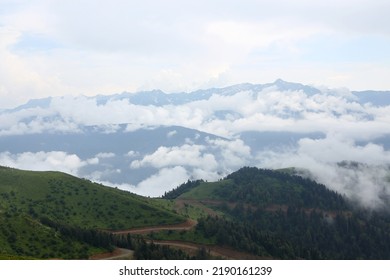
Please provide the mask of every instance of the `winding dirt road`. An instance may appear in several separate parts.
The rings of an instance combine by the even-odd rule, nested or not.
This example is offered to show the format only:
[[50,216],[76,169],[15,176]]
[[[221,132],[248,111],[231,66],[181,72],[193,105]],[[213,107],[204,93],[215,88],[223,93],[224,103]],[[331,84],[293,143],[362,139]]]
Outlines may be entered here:
[[207,245],[192,243],[191,242],[177,241],[153,240],[153,243],[159,245],[165,245],[176,248],[184,250],[196,254],[199,250],[204,249],[212,256],[227,259],[237,260],[238,259],[265,259],[265,258],[247,253],[237,251],[233,249],[228,248],[215,245]]
[[103,253],[97,254],[91,257],[90,256],[90,260],[126,260],[133,259],[134,251],[132,250],[121,248],[116,248],[114,251],[110,252]]
[[165,230],[191,230],[197,223],[196,221],[189,219],[186,222],[179,224],[170,225],[156,226],[142,228],[114,231],[110,231],[111,233],[116,234],[147,234],[153,232]]
[[[263,259],[263,258],[246,253],[241,252],[228,248],[215,245],[207,245],[175,240],[145,240],[149,243],[153,242],[155,244],[168,246],[186,251],[187,253],[195,255],[199,250],[204,249],[212,256],[227,259]],[[196,226],[197,222],[193,220],[189,219],[185,222],[180,224],[149,227],[134,229],[115,231],[110,231],[111,233],[119,235],[132,234],[147,234],[153,232],[164,230],[190,230]],[[100,254],[91,257],[91,259],[132,259],[132,251],[127,249],[117,248],[113,252]]]

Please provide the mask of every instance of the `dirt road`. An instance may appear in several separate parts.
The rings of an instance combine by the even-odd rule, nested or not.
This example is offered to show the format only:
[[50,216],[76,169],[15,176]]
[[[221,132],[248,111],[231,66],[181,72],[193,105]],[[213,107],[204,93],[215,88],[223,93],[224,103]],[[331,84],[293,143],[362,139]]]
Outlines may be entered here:
[[89,258],[92,260],[128,260],[133,259],[134,251],[132,250],[121,248],[117,248],[112,252],[107,252],[95,255]]
[[[264,259],[264,258],[257,256],[252,255],[248,253],[244,253],[230,248],[223,247],[215,245],[207,245],[181,241],[155,240],[145,240],[149,243],[152,242],[158,245],[164,245],[183,250],[190,254],[196,254],[200,249],[205,249],[207,253],[214,257],[218,257],[226,259]],[[189,219],[185,222],[180,224],[170,225],[156,226],[133,229],[114,231],[110,231],[111,233],[119,235],[130,234],[147,234],[153,232],[164,230],[190,230],[196,226],[197,222],[193,220]],[[113,252],[109,253],[100,254],[93,257],[90,259],[131,259],[132,255],[132,251],[126,249],[116,248]]]
[[115,231],[111,231],[111,233],[116,234],[147,234],[153,232],[164,230],[189,230],[193,228],[197,223],[196,221],[188,219],[186,222],[179,224],[171,225],[155,226],[142,228],[134,229],[123,230]]

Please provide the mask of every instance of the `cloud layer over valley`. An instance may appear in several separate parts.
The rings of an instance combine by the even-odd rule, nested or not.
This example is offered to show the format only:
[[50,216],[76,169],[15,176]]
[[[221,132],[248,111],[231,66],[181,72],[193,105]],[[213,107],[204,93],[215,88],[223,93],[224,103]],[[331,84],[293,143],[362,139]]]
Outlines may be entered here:
[[108,96],[84,97],[54,97],[31,101],[17,108],[0,111],[0,164],[33,170],[59,170],[150,196],[157,196],[189,179],[216,180],[246,165],[271,168],[296,167],[310,171],[312,177],[329,187],[360,201],[366,206],[380,206],[384,198],[390,195],[388,178],[390,161],[390,92],[373,93],[371,101],[364,92],[351,92],[346,89],[318,88],[279,80],[272,84],[258,85],[244,84],[223,88],[176,94],[166,94],[160,91],[136,93],[125,93]]

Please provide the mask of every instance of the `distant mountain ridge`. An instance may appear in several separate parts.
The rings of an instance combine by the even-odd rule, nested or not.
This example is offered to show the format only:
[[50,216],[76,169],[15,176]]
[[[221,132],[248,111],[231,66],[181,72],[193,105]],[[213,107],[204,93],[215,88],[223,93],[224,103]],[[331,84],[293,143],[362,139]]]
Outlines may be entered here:
[[[120,101],[127,100],[132,104],[136,105],[149,106],[181,105],[192,102],[204,100],[208,100],[212,95],[231,96],[243,91],[251,91],[256,94],[265,89],[273,87],[277,90],[282,91],[301,91],[310,96],[321,93],[321,90],[313,86],[305,85],[299,83],[287,82],[281,79],[279,79],[272,83],[258,84],[245,83],[219,88],[202,89],[190,92],[166,93],[160,90],[141,91],[133,93],[125,92],[117,94],[105,95],[98,95],[86,98],[92,100],[96,100],[96,105],[104,105],[111,101]],[[386,106],[390,105],[390,91],[381,91],[368,90],[364,91],[352,91],[351,93],[356,97],[356,101],[361,104],[370,103],[376,106]],[[13,112],[30,108],[48,108],[53,97],[45,97],[47,98],[31,99],[26,103],[12,109],[7,109],[4,111]]]
[[121,94],[102,96],[91,97],[96,99],[98,104],[104,104],[110,100],[122,100],[127,99],[132,104],[148,106],[146,105],[162,106],[171,104],[172,105],[179,105],[202,100],[208,100],[212,95],[231,96],[239,92],[246,91],[251,91],[256,93],[273,86],[280,91],[293,90],[301,90],[308,94],[313,94],[321,92],[314,87],[302,85],[303,84],[286,82],[278,78],[274,83],[260,84],[254,84],[246,83],[234,85],[222,88],[214,88],[194,91],[187,93],[173,93],[167,94],[160,90],[144,91],[133,93],[127,93],[125,92]]

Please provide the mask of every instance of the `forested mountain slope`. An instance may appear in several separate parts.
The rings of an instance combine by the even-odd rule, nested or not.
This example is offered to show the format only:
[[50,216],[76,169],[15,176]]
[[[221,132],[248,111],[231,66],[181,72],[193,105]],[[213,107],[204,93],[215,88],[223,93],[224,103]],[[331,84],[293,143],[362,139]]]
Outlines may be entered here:
[[[168,197],[175,193],[181,194],[175,200],[184,200],[187,204],[201,203],[206,208],[213,209],[216,215],[201,218],[196,229],[198,235],[205,236],[217,244],[229,246],[265,257],[295,259],[390,259],[390,215],[386,209],[377,210],[363,209],[336,192],[329,190],[325,186],[304,178],[279,171],[265,170],[254,168],[246,167],[229,175],[225,179],[215,183],[201,182],[186,183],[166,195]],[[181,193],[181,188],[185,188],[185,192]]]

